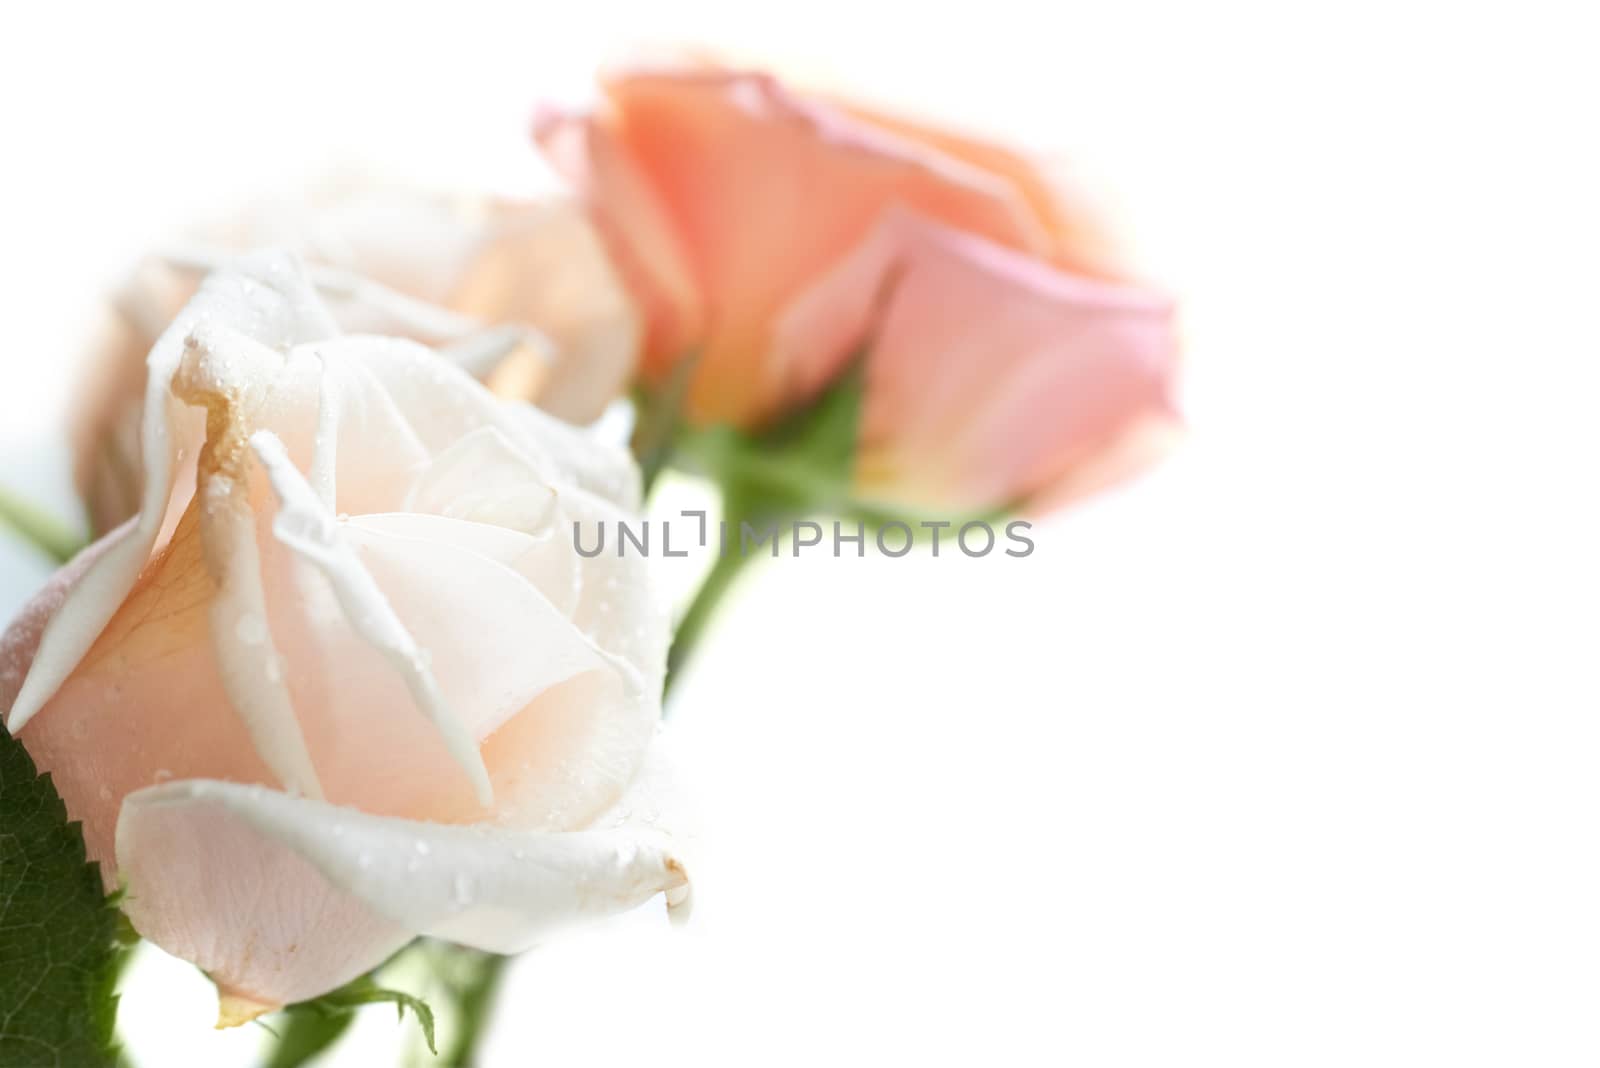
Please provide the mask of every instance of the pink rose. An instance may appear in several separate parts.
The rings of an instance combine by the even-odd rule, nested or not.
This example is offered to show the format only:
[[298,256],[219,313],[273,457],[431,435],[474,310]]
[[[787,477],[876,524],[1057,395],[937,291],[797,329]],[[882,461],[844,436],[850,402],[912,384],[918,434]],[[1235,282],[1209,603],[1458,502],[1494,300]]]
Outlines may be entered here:
[[630,73],[608,80],[601,107],[587,115],[548,114],[536,126],[538,142],[582,191],[647,319],[644,377],[658,383],[683,359],[697,359],[686,408],[692,421],[757,427],[817,395],[866,344],[866,391],[857,490],[878,500],[940,508],[984,508],[1058,500],[1135,466],[1172,427],[1171,391],[1177,356],[1170,302],[1121,281],[1090,212],[1059,194],[1032,164],[1006,149],[787,90],[765,74],[696,70]]
[[146,471],[139,513],[65,567],[0,641],[0,710],[41,769],[50,773],[109,888],[126,883],[125,910],[143,936],[204,969],[218,983],[225,1023],[320,994],[372,968],[418,933],[505,953],[523,948],[552,924],[630,907],[663,890],[675,904],[687,894],[682,864],[650,801],[667,620],[638,558],[580,557],[572,524],[614,523],[637,504],[637,472],[626,455],[524,404],[503,401],[414,341],[342,335],[302,269],[290,258],[268,255],[213,274],[152,349],[140,438]]

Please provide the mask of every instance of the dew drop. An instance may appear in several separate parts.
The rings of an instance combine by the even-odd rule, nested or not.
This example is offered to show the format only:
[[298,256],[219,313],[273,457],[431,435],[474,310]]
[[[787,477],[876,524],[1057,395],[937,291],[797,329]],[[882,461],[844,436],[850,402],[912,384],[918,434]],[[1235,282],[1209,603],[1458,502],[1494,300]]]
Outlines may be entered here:
[[264,622],[259,616],[252,614],[245,614],[238,619],[235,626],[235,632],[238,639],[246,645],[257,646],[264,644],[269,636]]

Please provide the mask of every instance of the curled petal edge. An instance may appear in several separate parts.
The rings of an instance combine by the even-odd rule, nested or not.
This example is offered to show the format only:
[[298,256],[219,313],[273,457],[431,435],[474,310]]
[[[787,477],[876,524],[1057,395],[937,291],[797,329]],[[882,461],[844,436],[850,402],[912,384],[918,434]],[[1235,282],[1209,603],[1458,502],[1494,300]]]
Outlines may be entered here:
[[[264,788],[209,780],[186,780],[146,788],[128,796],[118,826],[119,863],[132,872],[138,870],[123,853],[137,850],[145,836],[163,834],[163,819],[205,807],[224,822],[234,849],[253,841],[285,847],[310,864],[330,885],[364,903],[375,915],[410,932],[498,953],[522,952],[553,930],[627,911],[662,893],[674,920],[686,917],[691,899],[688,872],[671,835],[650,826],[626,825],[611,828],[549,833],[385,818]],[[130,913],[138,923],[139,885],[129,881]],[[230,877],[227,865],[206,868],[219,881]],[[159,944],[161,932],[144,931]]]

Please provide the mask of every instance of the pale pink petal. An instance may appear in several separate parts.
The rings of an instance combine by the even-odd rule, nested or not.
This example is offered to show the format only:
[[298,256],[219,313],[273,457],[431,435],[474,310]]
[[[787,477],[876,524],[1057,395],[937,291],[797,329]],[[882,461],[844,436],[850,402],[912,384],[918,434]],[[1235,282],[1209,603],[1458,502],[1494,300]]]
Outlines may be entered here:
[[[223,790],[222,784],[196,780],[147,788],[129,795],[116,821],[116,860],[127,891],[122,907],[141,936],[202,969],[217,984],[220,998],[247,1001],[266,1009],[315,998],[370,970],[415,937],[414,929],[374,910],[364,898],[330,879],[291,842],[255,831],[226,804],[214,802],[210,790]],[[286,796],[260,788],[228,784],[229,800],[257,796],[288,801]],[[318,804],[316,814],[331,813],[327,834],[342,841],[342,810]],[[352,853],[351,862],[359,867],[363,857]]]
[[282,350],[296,342],[337,332],[298,267],[286,257],[266,255],[242,260],[235,270],[212,276],[151,351],[140,445],[145,481],[138,522],[121,529],[74,586],[44,630],[28,676],[9,713],[13,733],[23,729],[86,654],[138,578],[167,521],[177,445],[173,429],[176,404],[169,396],[169,388],[192,330],[202,322],[225,325],[265,345]]
[[[267,1002],[312,996],[379,962],[398,929],[504,953],[523,951],[553,929],[631,909],[662,892],[672,907],[687,903],[689,880],[667,834],[644,824],[554,833],[458,826],[385,818],[267,790],[220,782],[188,781],[142,791],[127,800],[118,834],[118,851],[129,882],[129,913],[140,932],[161,946],[223,972],[218,976],[227,988]],[[178,903],[185,899],[206,903],[196,917],[185,916]],[[330,945],[312,946],[304,940],[320,934]],[[266,866],[270,861],[287,866],[281,873]]]
[[[571,602],[564,610],[541,592],[536,580],[549,578],[548,552],[576,556],[554,528],[539,537],[439,515],[360,516],[341,524],[300,493],[292,530],[278,524],[279,537],[329,577],[364,578],[360,610],[294,580],[274,582],[273,631],[283,635],[297,705],[319,711],[306,728],[331,797],[372,811],[462,820],[486,818],[558,827],[608,802],[633,771],[658,713],[657,653],[635,668],[627,656],[638,651],[632,634],[661,619],[627,616],[630,637],[610,653],[566,614],[583,608],[568,579],[554,591]],[[459,777],[440,773],[441,741],[420,731],[421,722],[402,713],[420,693],[432,706],[431,723],[446,725],[457,764],[464,761],[469,738],[484,742],[483,760],[498,803],[491,813],[462,791]],[[393,625],[377,658],[357,623],[386,619]],[[408,671],[424,663],[432,685],[402,687],[391,669],[397,659]],[[344,564],[330,574],[324,542],[343,547]],[[635,593],[611,594],[619,612],[631,612]],[[535,482],[526,491],[543,500],[551,491]],[[314,518],[315,539],[298,527]],[[286,489],[292,476],[280,470]],[[664,636],[651,645],[664,650]]]
[[[267,784],[276,783],[224,689],[209,625],[209,605],[214,587],[203,560],[198,509],[190,509],[169,544],[145,570],[93,647],[19,736],[42,772],[48,772],[71,817],[82,822],[89,858],[98,862],[109,889],[117,884],[112,840],[118,811],[125,794],[170,779],[201,777]],[[13,630],[20,638],[35,626],[28,615]]]
[[859,349],[867,352],[864,413],[858,444],[857,486],[864,495],[893,504],[980,511],[1015,505],[1080,476],[1126,446],[1129,436],[1172,421],[1177,349],[1170,302],[1143,291],[1069,275],[1021,254],[906,212],[890,212],[872,235],[788,309],[780,327],[778,366],[789,388],[810,392],[822,387]]
[[513,359],[502,362],[487,378],[491,389],[500,394],[536,400],[541,408],[571,422],[586,423],[598,418],[608,404],[626,392],[639,356],[644,332],[641,319],[587,214],[569,199],[501,205],[494,213],[491,233],[454,290],[450,305],[485,322],[532,323],[550,342],[544,360]]
[[476,742],[475,731],[452,711],[435,678],[431,650],[424,650],[403,623],[351,543],[344,536],[335,517],[288,458],[281,441],[267,431],[257,431],[250,440],[258,460],[266,468],[279,504],[273,527],[274,535],[300,559],[314,566],[328,582],[346,623],[362,641],[381,654],[405,685],[413,704],[433,724],[452,759],[469,776],[480,804],[489,805],[493,794]]
[[195,327],[172,387],[175,395],[208,412],[208,437],[198,461],[198,502],[201,541],[208,571],[215,587],[208,609],[211,640],[223,686],[230,703],[245,724],[257,752],[286,789],[321,798],[322,789],[282,677],[280,658],[268,625],[255,518],[250,505],[248,458],[243,453],[248,411],[260,405],[261,396],[284,364],[284,356],[240,333],[207,323]]
[[483,426],[494,426],[525,453],[547,482],[577,485],[631,508],[639,501],[639,471],[626,450],[526,404],[509,403],[488,392],[463,371],[439,360],[429,349],[399,339],[352,337],[319,348],[326,356],[357,363],[380,384],[427,452],[437,455]]

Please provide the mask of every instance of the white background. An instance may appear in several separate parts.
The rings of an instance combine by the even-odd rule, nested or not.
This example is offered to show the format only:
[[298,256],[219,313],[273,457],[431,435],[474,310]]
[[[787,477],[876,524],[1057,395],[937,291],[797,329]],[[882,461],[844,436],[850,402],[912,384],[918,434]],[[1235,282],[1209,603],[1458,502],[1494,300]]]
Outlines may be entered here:
[[[1193,437],[1157,475],[1051,522],[1029,560],[780,561],[739,587],[674,715],[706,831],[697,917],[682,933],[644,922],[532,953],[519,964],[489,1059],[494,1068],[540,1064],[1593,1065],[1600,1057],[1600,682],[1597,678],[1600,227],[1594,41],[1581,6],[1125,2],[870,6],[858,1],[777,5],[438,4],[413,17],[390,6],[12,6],[0,38],[0,480],[69,509],[60,424],[90,308],[135,252],[185,220],[350,160],[410,178],[530,190],[541,178],[523,131],[538,97],[581,95],[596,64],[646,42],[691,41],[789,62],[807,75],[1066,154],[1107,191],[1145,268],[1183,298]],[[146,958],[125,997],[125,1029],[144,1066],[245,1064],[260,1030],[212,1034],[207,987],[185,965]],[[2,549],[0,608],[11,612],[47,573],[24,549]],[[370,1011],[347,1064],[382,1064],[397,1035],[390,1013]]]

